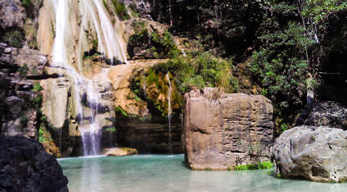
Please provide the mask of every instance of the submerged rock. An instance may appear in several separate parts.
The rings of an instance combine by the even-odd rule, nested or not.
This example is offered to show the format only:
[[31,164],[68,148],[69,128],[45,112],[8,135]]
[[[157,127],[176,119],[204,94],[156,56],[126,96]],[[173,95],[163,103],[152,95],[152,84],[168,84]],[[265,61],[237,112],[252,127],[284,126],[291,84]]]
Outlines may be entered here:
[[68,191],[67,184],[68,183],[67,179],[63,174],[62,169],[54,157],[46,153],[43,149],[42,145],[36,141],[22,137],[0,137],[0,191],[39,191],[62,192]]
[[252,164],[270,159],[270,148],[272,144],[273,134],[273,124],[272,120],[273,108],[269,99],[259,95],[254,96],[239,93],[237,94],[225,94],[214,88],[206,88],[201,91],[191,91],[185,95],[184,117],[183,134],[182,138],[185,151],[187,164],[193,169],[226,170],[242,164]]
[[107,156],[122,156],[133,155],[138,154],[138,151],[136,149],[132,148],[121,148],[115,147],[117,148],[112,148],[106,149],[104,150],[104,154]]
[[276,163],[277,171],[283,178],[303,178],[314,181],[323,182],[343,182],[347,180],[347,131],[326,127],[299,126],[286,131],[276,140],[273,149],[273,155]]

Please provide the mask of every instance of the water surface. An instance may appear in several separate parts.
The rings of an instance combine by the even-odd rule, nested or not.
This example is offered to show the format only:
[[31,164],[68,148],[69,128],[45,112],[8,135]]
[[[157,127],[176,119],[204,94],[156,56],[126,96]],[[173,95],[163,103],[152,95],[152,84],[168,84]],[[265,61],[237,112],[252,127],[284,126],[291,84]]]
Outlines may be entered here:
[[70,192],[162,192],[166,191],[175,192],[229,192],[233,191],[238,192],[330,192],[347,191],[347,184],[333,184],[309,182],[309,181],[277,179],[268,174],[269,170],[241,171],[194,171],[185,167],[183,155],[166,156],[164,155],[137,155],[139,156],[115,157],[79,158],[72,158],[60,159],[59,162],[62,165],[64,173],[68,178]]

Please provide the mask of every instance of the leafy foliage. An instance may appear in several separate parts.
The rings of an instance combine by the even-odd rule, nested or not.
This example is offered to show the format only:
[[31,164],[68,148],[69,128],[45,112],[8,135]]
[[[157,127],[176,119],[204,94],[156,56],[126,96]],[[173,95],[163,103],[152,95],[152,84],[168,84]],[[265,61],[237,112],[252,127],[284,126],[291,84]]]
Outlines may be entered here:
[[225,60],[217,57],[208,52],[201,52],[196,55],[188,53],[186,57],[182,56],[175,56],[162,66],[164,68],[173,73],[179,89],[181,93],[184,93],[195,87],[200,89],[206,86],[215,87],[219,87],[223,88],[228,92],[232,92],[237,91],[235,85],[237,84],[234,80],[231,70],[232,66],[232,59]]
[[118,1],[120,0],[112,0],[112,3],[114,7],[115,12],[119,18],[123,19],[121,20],[125,20],[129,19],[129,16],[127,10],[126,4],[123,2]]
[[269,98],[271,98],[275,106],[275,115],[283,117],[285,116],[290,118],[292,114],[286,114],[285,111],[293,111],[293,108],[300,109],[304,104],[303,100],[306,92],[306,81],[308,72],[308,64],[305,58],[305,48],[313,45],[313,40],[303,37],[304,28],[299,25],[300,24],[290,22],[286,29],[261,36],[262,45],[258,51],[254,51],[252,58],[251,71],[256,81],[258,81],[262,86],[263,90],[263,94]]

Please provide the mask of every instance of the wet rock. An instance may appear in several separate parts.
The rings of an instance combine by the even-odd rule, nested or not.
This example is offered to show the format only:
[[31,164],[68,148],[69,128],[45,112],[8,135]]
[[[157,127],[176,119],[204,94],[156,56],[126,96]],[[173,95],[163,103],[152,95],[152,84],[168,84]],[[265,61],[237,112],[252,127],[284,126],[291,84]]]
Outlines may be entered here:
[[242,164],[252,164],[270,159],[270,148],[272,144],[274,126],[272,120],[273,108],[269,99],[259,95],[248,95],[239,93],[235,94],[225,94],[215,88],[206,88],[202,90],[195,90],[185,94],[184,117],[182,141],[185,151],[187,164],[193,169],[201,169],[224,170]]
[[314,181],[323,182],[345,182],[347,179],[347,164],[346,160],[347,156],[347,131],[342,130],[329,127],[298,126],[286,131],[278,138],[277,138],[273,147],[273,156],[275,160],[278,174],[280,174],[282,178],[303,178]]
[[104,153],[107,156],[125,156],[138,154],[138,151],[136,149],[132,148],[107,148],[109,149],[104,149],[103,155]]
[[181,121],[178,119],[172,119],[171,126],[171,144],[169,138],[169,130],[168,119],[164,117],[153,116],[151,119],[141,119],[134,117],[122,117],[121,114],[118,114],[116,124],[117,129],[116,136],[116,141],[120,146],[124,146],[136,148],[140,153],[178,153],[182,153],[181,140]]
[[63,174],[62,169],[54,157],[46,153],[43,149],[41,144],[36,141],[22,137],[0,137],[0,191],[37,191],[66,192],[68,191],[67,184],[68,183],[67,179]]

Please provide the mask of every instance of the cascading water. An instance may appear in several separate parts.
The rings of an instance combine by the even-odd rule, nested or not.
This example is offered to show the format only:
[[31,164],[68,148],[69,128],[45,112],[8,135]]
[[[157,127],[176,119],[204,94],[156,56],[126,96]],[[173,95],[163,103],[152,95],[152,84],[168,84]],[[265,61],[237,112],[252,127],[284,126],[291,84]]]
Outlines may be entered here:
[[101,126],[100,124],[101,118],[99,114],[101,99],[100,93],[97,82],[83,76],[79,71],[83,65],[82,53],[84,52],[82,42],[86,35],[86,31],[91,28],[96,32],[98,44],[98,51],[111,60],[111,64],[117,61],[128,64],[125,53],[120,40],[112,25],[110,18],[101,0],[87,0],[79,1],[81,16],[81,27],[77,53],[78,69],[75,68],[70,56],[74,54],[69,52],[72,43],[66,37],[70,37],[72,32],[69,30],[72,25],[70,17],[71,11],[69,5],[76,2],[69,0],[53,0],[55,12],[55,35],[54,44],[52,52],[53,61],[52,66],[57,68],[61,68],[60,77],[67,76],[73,81],[73,90],[74,108],[76,112],[76,120],[82,138],[84,154],[86,156],[100,155]]
[[172,150],[172,137],[171,128],[172,130],[171,123],[172,112],[171,101],[171,93],[172,89],[171,84],[169,73],[167,73],[166,76],[168,83],[168,99],[167,97],[168,103],[168,115],[169,131],[169,150],[171,154],[173,153]]

